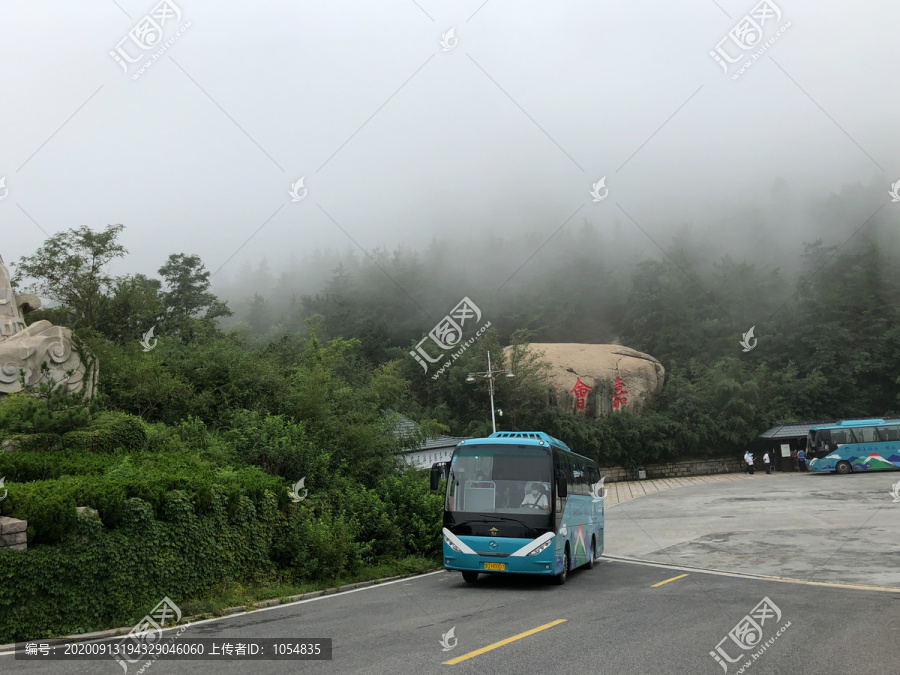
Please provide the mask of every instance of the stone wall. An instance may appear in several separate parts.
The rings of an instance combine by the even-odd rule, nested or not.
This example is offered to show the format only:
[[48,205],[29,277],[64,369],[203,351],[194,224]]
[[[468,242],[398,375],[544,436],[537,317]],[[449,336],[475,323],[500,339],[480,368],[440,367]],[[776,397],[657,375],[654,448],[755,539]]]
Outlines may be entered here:
[[0,550],[4,550],[23,551],[27,550],[27,521],[0,516]]
[[[741,458],[729,458],[725,459],[716,459],[689,461],[645,466],[647,479],[680,477],[740,472],[744,471],[744,464]],[[606,468],[602,467],[598,469],[601,475],[606,478],[606,482],[637,480],[637,471],[620,467]]]

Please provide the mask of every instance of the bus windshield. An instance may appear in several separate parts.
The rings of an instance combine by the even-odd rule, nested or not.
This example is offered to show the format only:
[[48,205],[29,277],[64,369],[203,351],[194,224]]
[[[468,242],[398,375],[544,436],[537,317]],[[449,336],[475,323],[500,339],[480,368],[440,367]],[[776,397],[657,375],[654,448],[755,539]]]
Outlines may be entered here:
[[483,444],[458,447],[453,457],[445,504],[446,512],[457,512],[457,517],[461,517],[460,512],[484,514],[534,514],[549,513],[552,497],[551,487],[552,465],[549,448],[528,446]]

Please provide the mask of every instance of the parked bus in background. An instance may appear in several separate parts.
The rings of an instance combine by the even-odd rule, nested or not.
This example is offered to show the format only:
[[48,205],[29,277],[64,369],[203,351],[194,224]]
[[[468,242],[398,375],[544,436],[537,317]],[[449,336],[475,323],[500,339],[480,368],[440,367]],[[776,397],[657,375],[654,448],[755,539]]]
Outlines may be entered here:
[[886,422],[880,419],[844,420],[832,425],[811,428],[808,433],[806,458],[808,470],[822,472],[831,471],[840,474],[846,474],[852,471],[862,471],[886,469],[900,469],[900,421]]
[[[603,495],[599,494],[600,478],[595,462],[571,451],[566,444],[542,432],[496,432],[489,437],[466,440],[458,444],[451,458],[446,489],[443,522],[443,556],[445,569],[460,571],[465,581],[475,583],[480,573],[521,573],[553,576],[557,584],[565,584],[569,570],[584,565],[591,568],[602,553],[604,532]],[[432,473],[432,488],[438,487],[440,468]]]

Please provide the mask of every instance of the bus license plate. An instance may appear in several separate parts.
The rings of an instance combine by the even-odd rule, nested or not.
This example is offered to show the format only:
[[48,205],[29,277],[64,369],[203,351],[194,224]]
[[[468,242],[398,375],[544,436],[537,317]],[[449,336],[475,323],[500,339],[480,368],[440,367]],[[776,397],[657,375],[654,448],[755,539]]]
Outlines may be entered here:
[[484,563],[484,569],[489,570],[505,571],[505,563]]

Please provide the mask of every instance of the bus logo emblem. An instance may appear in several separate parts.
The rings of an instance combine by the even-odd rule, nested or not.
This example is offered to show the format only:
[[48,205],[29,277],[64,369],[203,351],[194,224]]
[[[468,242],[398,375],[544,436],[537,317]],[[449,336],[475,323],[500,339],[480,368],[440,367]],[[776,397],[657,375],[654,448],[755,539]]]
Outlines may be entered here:
[[496,536],[497,535],[499,531],[497,528],[493,527],[488,531],[490,532],[492,536]]
[[496,541],[495,540],[491,540],[489,543],[489,547],[492,549],[496,549],[498,545]]

